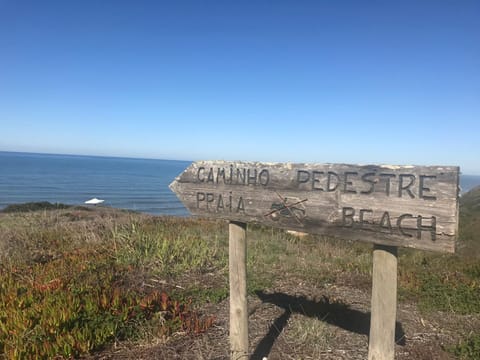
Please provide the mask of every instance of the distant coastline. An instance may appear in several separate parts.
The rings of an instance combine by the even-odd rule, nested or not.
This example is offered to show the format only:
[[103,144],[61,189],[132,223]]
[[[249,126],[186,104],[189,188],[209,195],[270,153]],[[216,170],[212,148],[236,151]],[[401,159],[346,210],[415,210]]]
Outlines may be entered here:
[[475,175],[461,174],[460,177],[460,186],[461,194],[465,193],[480,185],[480,175]]

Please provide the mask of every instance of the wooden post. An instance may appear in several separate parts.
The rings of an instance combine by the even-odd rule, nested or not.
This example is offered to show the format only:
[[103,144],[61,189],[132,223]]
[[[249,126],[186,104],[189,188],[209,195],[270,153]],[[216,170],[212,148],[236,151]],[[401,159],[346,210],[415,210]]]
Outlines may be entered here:
[[229,225],[229,274],[230,296],[230,350],[231,360],[237,360],[248,359],[248,320],[247,297],[246,274],[246,223],[231,221]]
[[386,246],[382,245],[375,245],[373,253],[372,297],[371,304],[371,316],[368,360],[394,360],[395,333],[397,298],[397,247]]

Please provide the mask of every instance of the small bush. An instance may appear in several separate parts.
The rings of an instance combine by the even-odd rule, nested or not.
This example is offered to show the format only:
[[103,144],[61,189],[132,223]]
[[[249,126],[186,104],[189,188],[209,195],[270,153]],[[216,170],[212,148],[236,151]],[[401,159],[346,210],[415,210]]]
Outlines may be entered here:
[[45,201],[43,202],[31,202],[20,204],[12,204],[5,207],[1,212],[8,213],[28,212],[33,211],[44,210],[67,209],[73,206],[60,203],[52,203]]
[[402,257],[400,263],[401,265],[399,275],[401,298],[411,299],[417,302],[423,311],[441,311],[459,314],[480,314],[480,269],[475,260],[454,256],[448,256],[416,253],[411,255],[408,251]]
[[138,325],[147,321],[157,321],[156,331],[158,336],[167,336],[178,330],[196,333],[203,331],[213,324],[213,318],[202,319],[190,309],[188,303],[182,303],[169,297],[166,293],[156,290],[146,293],[123,286],[122,279],[135,270],[132,266],[121,266],[106,252],[90,251],[71,252],[49,262],[17,267],[11,265],[0,268],[0,353],[9,359],[20,359],[27,358],[46,359],[57,357],[70,358],[102,347],[114,340],[134,337],[134,333]]
[[449,349],[448,350],[456,356],[461,359],[480,359],[480,334],[476,334],[471,336],[465,340],[454,346]]
[[480,287],[473,282],[461,282],[449,281],[447,278],[438,276],[430,276],[422,282],[420,290],[420,305],[424,310],[431,311],[442,311],[463,314],[469,314],[480,313]]

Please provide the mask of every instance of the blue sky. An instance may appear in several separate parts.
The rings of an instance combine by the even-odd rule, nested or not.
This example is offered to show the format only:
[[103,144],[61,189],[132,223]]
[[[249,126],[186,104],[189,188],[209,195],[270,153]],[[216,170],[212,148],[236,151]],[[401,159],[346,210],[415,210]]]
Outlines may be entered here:
[[459,165],[464,173],[480,174],[480,1],[129,1],[40,1],[0,0],[0,150],[196,160],[209,159],[309,162],[378,163],[434,165]]

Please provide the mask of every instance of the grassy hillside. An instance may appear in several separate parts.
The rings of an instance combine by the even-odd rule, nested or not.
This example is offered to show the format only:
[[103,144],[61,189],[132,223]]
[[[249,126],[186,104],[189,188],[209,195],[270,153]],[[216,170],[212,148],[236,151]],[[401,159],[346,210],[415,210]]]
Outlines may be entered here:
[[[23,207],[15,207],[13,212],[0,213],[0,355],[8,359],[39,358],[68,358],[93,354],[106,358],[227,359],[228,355],[228,236],[226,222],[151,216],[105,208],[64,208],[56,205],[51,210],[38,210],[39,206],[30,204]],[[368,345],[369,294],[371,283],[371,246],[316,236],[299,238],[271,228],[248,226],[248,284],[251,309],[252,358],[291,359],[313,358],[342,359],[365,358]],[[475,359],[480,357],[480,266],[478,258],[401,249],[399,256],[399,300],[396,359]],[[478,251],[479,217],[479,188],[461,198],[461,236],[462,252],[470,255]],[[125,342],[130,350],[119,353]]]
[[466,209],[480,211],[480,186],[478,186],[461,196],[460,201],[461,205]]
[[459,228],[460,238],[460,252],[467,255],[480,256],[480,187],[476,187],[464,195],[460,199],[460,224]]

